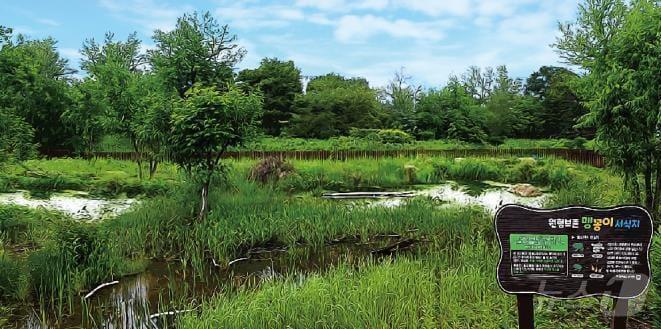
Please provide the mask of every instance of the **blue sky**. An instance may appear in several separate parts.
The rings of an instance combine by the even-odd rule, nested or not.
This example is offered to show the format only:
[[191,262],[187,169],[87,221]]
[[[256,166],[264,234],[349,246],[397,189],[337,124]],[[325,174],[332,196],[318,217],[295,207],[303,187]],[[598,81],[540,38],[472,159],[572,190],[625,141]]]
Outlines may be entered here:
[[136,30],[146,49],[153,46],[150,38],[154,29],[173,29],[178,16],[185,12],[209,10],[223,23],[228,23],[249,53],[238,68],[256,67],[263,56],[294,60],[305,76],[336,72],[349,76],[365,76],[373,86],[384,85],[401,66],[418,82],[430,88],[444,84],[450,74],[461,75],[469,65],[488,66],[507,65],[512,76],[525,78],[540,66],[562,64],[550,45],[557,35],[557,21],[573,20],[578,0],[301,0],[279,1],[248,0],[244,1],[202,0],[159,1],[155,0],[120,0],[18,1],[2,0],[0,6],[0,23],[35,38],[51,36],[58,40],[61,53],[77,68],[80,47],[84,39],[93,37],[100,41],[106,31],[112,31],[121,39]]

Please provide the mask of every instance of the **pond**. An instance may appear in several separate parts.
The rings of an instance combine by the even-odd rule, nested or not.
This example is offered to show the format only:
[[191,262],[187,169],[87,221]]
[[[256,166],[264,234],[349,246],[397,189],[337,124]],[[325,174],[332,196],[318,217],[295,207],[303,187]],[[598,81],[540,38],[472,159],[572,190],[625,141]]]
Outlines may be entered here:
[[85,192],[76,191],[58,192],[50,194],[48,198],[31,198],[28,191],[19,191],[12,193],[0,193],[0,204],[7,204],[23,206],[34,208],[46,208],[44,209],[59,211],[75,219],[84,220],[98,220],[116,216],[126,211],[132,206],[138,202],[136,199],[127,198],[119,199],[109,199],[89,198]]
[[[526,197],[518,195],[514,191],[515,185],[488,181],[480,182],[461,182],[449,181],[444,184],[432,186],[420,186],[419,190],[407,191],[378,193],[367,193],[361,194],[366,201],[358,201],[370,206],[376,206],[395,207],[404,204],[408,199],[416,197],[426,197],[439,202],[446,206],[455,205],[478,205],[483,207],[492,214],[502,205],[511,203],[525,205],[533,207],[542,207],[549,197],[550,193],[537,193],[538,195]],[[326,198],[340,199],[355,204],[357,199],[361,199],[360,194],[351,193],[344,194],[325,194]],[[348,195],[344,199],[342,195]]]
[[[210,260],[208,266],[195,275],[191,268],[185,268],[178,262],[153,261],[145,271],[135,275],[119,278],[112,284],[81,293],[73,302],[72,309],[61,316],[56,315],[57,307],[47,307],[40,309],[38,305],[29,305],[10,321],[15,328],[165,328],[172,324],[178,314],[196,311],[196,307],[213,296],[245,287],[253,287],[266,280],[271,280],[286,276],[303,281],[313,273],[321,273],[341,263],[358,266],[368,260],[377,261],[385,256],[389,257],[410,249],[417,249],[423,242],[412,240],[396,235],[373,236],[367,243],[352,238],[333,241],[322,247],[298,246],[287,250],[281,246],[266,246],[250,249],[229,263],[217,264],[215,260]],[[385,193],[387,197],[349,202],[371,206],[397,207],[413,197],[425,197],[437,200],[442,207],[451,204],[480,205],[493,212],[500,204],[517,203],[541,207],[549,194],[532,197],[521,197],[511,192],[512,185],[489,182],[470,183],[448,182],[437,186],[422,186],[412,191]],[[81,219],[97,219],[115,215],[127,210],[138,201],[131,199],[104,200],[85,198],[82,194],[70,193],[55,193],[48,199],[32,199],[24,192],[0,194],[0,203],[7,203],[58,210]],[[94,291],[88,298],[84,297]]]

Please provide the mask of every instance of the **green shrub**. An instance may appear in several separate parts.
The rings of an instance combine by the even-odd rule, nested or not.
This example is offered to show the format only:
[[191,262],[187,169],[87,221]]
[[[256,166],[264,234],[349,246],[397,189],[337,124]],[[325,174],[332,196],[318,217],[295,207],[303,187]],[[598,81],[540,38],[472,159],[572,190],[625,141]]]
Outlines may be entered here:
[[379,139],[382,143],[389,144],[404,144],[411,143],[414,141],[413,137],[409,134],[403,131],[395,129],[382,129],[377,132]]
[[27,296],[29,291],[28,286],[28,279],[23,268],[23,264],[19,261],[0,255],[0,301],[5,300],[18,300],[25,299]]
[[380,143],[387,144],[406,144],[411,143],[415,140],[411,135],[401,130],[395,129],[364,129],[352,128],[350,131],[350,137],[358,138]]

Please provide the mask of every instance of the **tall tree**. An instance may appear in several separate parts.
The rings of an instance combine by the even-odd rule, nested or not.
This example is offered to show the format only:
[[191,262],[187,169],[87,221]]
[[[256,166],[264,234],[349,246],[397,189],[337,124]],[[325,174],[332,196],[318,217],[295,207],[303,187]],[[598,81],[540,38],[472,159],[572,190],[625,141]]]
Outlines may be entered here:
[[[141,41],[136,38],[135,33],[129,35],[126,41],[115,40],[113,33],[107,33],[103,44],[99,44],[93,39],[86,39],[80,53],[84,55],[80,64],[96,82],[102,98],[107,106],[102,122],[106,132],[119,134],[128,138],[136,154],[142,150],[134,128],[136,117],[140,109],[140,98],[144,90],[141,77],[143,73],[141,67],[145,62],[145,54],[141,53]],[[142,158],[138,155],[135,159],[138,167],[138,177],[143,178]]]
[[240,72],[237,78],[239,82],[260,90],[264,96],[264,113],[262,121],[262,126],[267,133],[273,136],[277,136],[281,134],[283,128],[291,119],[295,97],[302,93],[301,73],[300,69],[295,66],[293,61],[282,61],[275,58],[263,58],[259,67],[255,69],[247,69]]
[[591,112],[584,119],[583,124],[596,127],[596,139],[601,151],[610,159],[612,164],[624,174],[625,181],[632,186],[634,199],[639,200],[638,176],[642,176],[644,187],[644,204],[658,215],[661,199],[661,115],[659,105],[659,87],[661,80],[658,69],[661,64],[661,43],[658,38],[661,27],[661,9],[655,1],[639,0],[628,3],[617,0],[588,0],[580,5],[577,20],[560,26],[562,35],[555,44],[563,58],[573,64],[581,66],[587,73],[581,81],[581,91],[592,90],[587,105]]
[[428,134],[433,133],[435,138],[445,138],[480,143],[486,141],[486,135],[483,130],[484,118],[479,106],[473,96],[467,93],[463,85],[455,77],[451,77],[447,86],[440,90],[431,90],[423,94],[418,105],[416,114],[419,131]]
[[209,190],[213,175],[219,168],[222,155],[229,147],[239,145],[254,135],[259,123],[262,110],[262,97],[258,94],[245,94],[234,87],[230,87],[228,91],[221,93],[214,87],[193,87],[187,91],[186,97],[176,103],[172,116],[172,127],[170,137],[170,150],[175,162],[200,181],[201,189],[201,203],[198,218],[202,219],[207,216],[210,208],[208,201]]
[[157,48],[149,51],[152,66],[156,73],[160,75],[167,87],[177,92],[181,98],[186,98],[186,91],[196,84],[208,86],[214,86],[220,90],[226,89],[228,84],[233,78],[233,67],[240,62],[245,54],[245,49],[236,44],[237,36],[230,33],[229,25],[220,25],[210,12],[206,12],[200,16],[196,13],[186,14],[178,18],[176,26],[172,31],[166,31],[156,30],[153,37]]
[[579,76],[573,72],[565,68],[552,66],[542,66],[538,71],[534,72],[527,78],[524,93],[539,100],[543,106],[538,112],[534,113],[534,118],[537,123],[540,123],[538,133],[533,137],[576,137],[579,133],[589,135],[589,130],[579,130],[575,127],[581,117],[587,113],[587,109],[582,105],[578,95],[573,89],[572,85],[578,81]]
[[103,135],[104,131],[104,117],[107,110],[107,105],[98,81],[90,78],[86,78],[82,81],[76,82],[73,86],[71,91],[74,101],[74,105],[65,110],[62,115],[64,122],[73,128],[80,141],[76,144],[82,145],[82,151],[89,153],[93,152]]
[[288,133],[297,137],[327,138],[340,135],[348,135],[351,128],[376,128],[380,127],[379,114],[380,108],[376,96],[376,92],[370,88],[366,80],[361,78],[345,78],[336,74],[330,74],[312,79],[308,85],[306,94],[297,97],[294,105],[295,113],[292,118]]
[[422,94],[422,86],[417,86],[412,84],[412,77],[406,73],[403,67],[395,73],[393,79],[388,83],[386,87],[381,90],[381,98],[387,111],[392,119],[389,125],[393,128],[401,129],[413,134],[416,132],[416,122],[415,117],[416,107]]
[[61,115],[72,103],[68,90],[73,70],[68,67],[68,62],[58,54],[55,40],[48,38],[41,40],[30,40],[22,35],[12,37],[10,28],[0,28],[0,88],[0,108],[11,108],[14,115],[19,116],[33,128],[35,142],[43,149],[64,148],[69,147],[73,133],[61,121]]
[[466,72],[462,76],[462,83],[467,92],[476,99],[479,104],[484,104],[490,96],[492,91],[495,77],[493,68],[489,67],[484,68],[484,70],[477,66],[470,66]]

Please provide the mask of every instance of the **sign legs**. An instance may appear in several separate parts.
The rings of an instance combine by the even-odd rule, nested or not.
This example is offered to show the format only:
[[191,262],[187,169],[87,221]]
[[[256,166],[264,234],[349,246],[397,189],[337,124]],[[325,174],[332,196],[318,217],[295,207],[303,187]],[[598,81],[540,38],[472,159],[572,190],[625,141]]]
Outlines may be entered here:
[[534,315],[533,294],[517,294],[517,301],[518,315],[519,329],[534,329]]
[[613,306],[613,315],[611,325],[611,329],[626,329],[627,325],[628,299],[614,299]]

